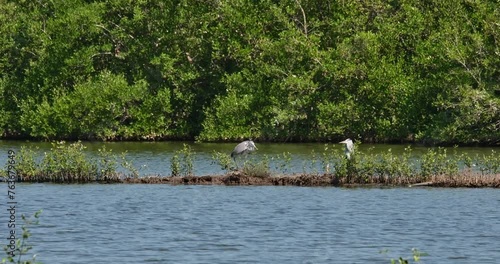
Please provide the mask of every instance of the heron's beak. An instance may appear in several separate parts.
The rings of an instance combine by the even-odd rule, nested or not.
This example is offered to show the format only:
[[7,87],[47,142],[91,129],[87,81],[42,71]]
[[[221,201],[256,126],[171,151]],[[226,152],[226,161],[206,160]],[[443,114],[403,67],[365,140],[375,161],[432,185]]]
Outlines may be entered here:
[[347,144],[346,143],[348,142],[345,140],[340,142],[339,143]]

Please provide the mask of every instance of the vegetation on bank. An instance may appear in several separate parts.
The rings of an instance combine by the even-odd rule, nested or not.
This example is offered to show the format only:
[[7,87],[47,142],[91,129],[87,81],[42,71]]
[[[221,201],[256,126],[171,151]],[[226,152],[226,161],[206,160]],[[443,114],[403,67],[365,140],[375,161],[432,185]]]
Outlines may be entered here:
[[138,172],[130,161],[126,159],[124,153],[120,156],[105,148],[99,149],[96,157],[88,157],[85,152],[85,146],[80,142],[70,143],[62,142],[53,142],[50,151],[44,152],[43,155],[33,148],[22,147],[16,157],[16,167],[18,181],[23,182],[39,182],[72,183],[105,182],[109,183],[120,182],[125,174],[118,171],[119,167],[128,170],[127,177],[138,177]]
[[371,149],[366,152],[356,151],[351,159],[347,159],[342,152],[327,145],[322,153],[311,153],[311,159],[303,165],[303,173],[291,173],[291,153],[273,156],[265,155],[259,157],[255,155],[243,160],[243,166],[238,169],[228,153],[213,152],[213,163],[218,165],[225,171],[225,175],[194,175],[195,154],[188,145],[174,153],[170,161],[170,175],[150,176],[140,177],[132,162],[127,159],[124,154],[118,155],[104,148],[98,150],[98,155],[90,157],[85,154],[84,147],[81,142],[70,143],[55,142],[50,150],[42,154],[31,148],[22,147],[16,157],[17,180],[23,182],[87,183],[92,182],[115,183],[160,183],[183,184],[270,185],[329,186],[370,185],[405,186],[424,183],[427,185],[457,187],[500,187],[500,155],[493,150],[489,155],[477,155],[473,157],[466,154],[456,155],[449,155],[446,148],[430,149],[421,156],[413,156],[409,146],[402,155],[396,155],[389,151],[382,153],[373,153]]
[[[227,172],[226,177],[221,180],[215,180],[212,178],[171,181],[177,183],[209,184],[214,181],[223,182],[223,184],[260,184],[264,183],[276,185],[325,186],[360,186],[367,185],[408,186],[414,185],[450,187],[500,187],[500,155],[494,150],[488,155],[476,155],[472,157],[466,153],[449,155],[447,148],[431,148],[421,156],[413,156],[411,147],[407,147],[403,155],[395,155],[390,150],[384,153],[373,153],[371,148],[366,152],[356,151],[351,159],[347,159],[344,153],[336,149],[331,149],[327,143],[322,154],[311,153],[311,160],[304,164],[302,173],[294,174],[289,174],[291,154],[287,153],[273,157],[263,156],[261,160],[254,159],[247,160],[240,172],[234,172],[230,162],[223,153],[214,152],[213,159]],[[275,162],[274,170],[269,167],[271,158]]]
[[273,141],[326,141],[349,137],[369,141],[413,141],[437,143],[499,144],[500,139],[500,98],[495,94],[500,88],[500,15],[497,1],[328,1],[316,0],[242,1],[126,1],[122,0],[100,1],[22,1],[0,0],[0,132],[4,138],[123,140],[194,139],[202,141],[237,140],[244,138]]

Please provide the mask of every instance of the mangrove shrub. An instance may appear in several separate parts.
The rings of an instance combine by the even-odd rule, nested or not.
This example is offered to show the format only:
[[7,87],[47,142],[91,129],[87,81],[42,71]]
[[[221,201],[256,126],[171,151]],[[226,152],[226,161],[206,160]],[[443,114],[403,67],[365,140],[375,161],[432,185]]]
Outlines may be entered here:
[[414,141],[438,143],[498,143],[500,136],[500,78],[500,13],[497,1],[334,1],[311,0],[217,1],[125,1],[121,0],[99,1],[22,1],[0,0],[0,128],[4,138],[129,140],[187,139],[205,141],[252,139],[274,141],[323,141],[352,138],[368,141]]

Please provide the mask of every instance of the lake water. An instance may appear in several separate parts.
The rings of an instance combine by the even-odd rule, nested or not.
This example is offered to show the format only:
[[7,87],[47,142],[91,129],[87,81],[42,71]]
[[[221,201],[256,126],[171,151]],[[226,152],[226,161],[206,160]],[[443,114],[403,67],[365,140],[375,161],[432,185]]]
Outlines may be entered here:
[[[390,258],[411,257],[411,249],[416,248],[428,254],[421,263],[497,263],[500,258],[500,191],[495,189],[442,189],[436,188],[346,189],[342,188],[206,186],[135,185],[119,184],[110,185],[90,184],[82,185],[18,184],[16,190],[18,223],[21,213],[29,215],[43,208],[39,225],[31,227],[33,252],[42,263],[313,263],[390,263]],[[7,216],[2,214],[0,230],[6,230]],[[1,184],[1,194],[7,193],[6,184]]]
[[[430,255],[423,258],[423,263],[497,263],[500,258],[500,189],[379,188],[362,189],[255,186],[251,187],[143,185],[111,184],[60,185],[54,184],[18,184],[16,190],[18,231],[20,234],[20,214],[30,215],[43,208],[39,225],[31,227],[33,252],[42,263],[284,263],[387,263],[399,257],[411,258],[411,248],[416,248]],[[139,167],[142,175],[169,175],[170,159],[175,151],[182,148],[182,143],[178,142],[134,143],[84,143],[90,156],[104,145],[116,153],[127,151],[127,157]],[[324,144],[257,144],[259,150],[251,156],[256,158],[290,152],[292,156],[291,173],[314,169],[309,166],[314,156],[324,151]],[[212,151],[230,153],[236,144],[190,144],[194,152],[194,170],[196,175],[218,174],[223,172],[212,160]],[[16,141],[0,141],[0,163],[5,164],[8,149],[17,150],[24,144],[38,147],[42,154],[50,149],[50,143],[28,143]],[[3,207],[0,222],[0,235],[7,238],[7,184],[0,184]],[[361,149],[371,147],[380,152],[392,149],[394,153],[402,153],[404,146],[394,145],[360,145]],[[471,154],[491,154],[491,148],[461,148],[457,151]],[[416,155],[424,153],[427,148],[413,147]],[[336,144],[329,147],[342,149],[342,145]]]

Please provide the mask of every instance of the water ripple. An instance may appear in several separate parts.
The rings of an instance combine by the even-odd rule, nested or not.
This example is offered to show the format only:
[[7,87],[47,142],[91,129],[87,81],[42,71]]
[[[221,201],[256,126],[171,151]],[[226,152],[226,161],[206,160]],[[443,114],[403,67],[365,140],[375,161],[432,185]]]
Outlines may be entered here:
[[[424,263],[496,263],[500,253],[497,249],[500,231],[499,191],[491,189],[363,189],[280,187],[171,186],[167,185],[91,185],[19,184],[19,213],[30,214],[43,208],[39,226],[32,227],[32,251],[42,263],[389,263],[391,258],[410,257],[412,248],[417,248],[429,254]],[[380,250],[389,250],[381,255]]]

